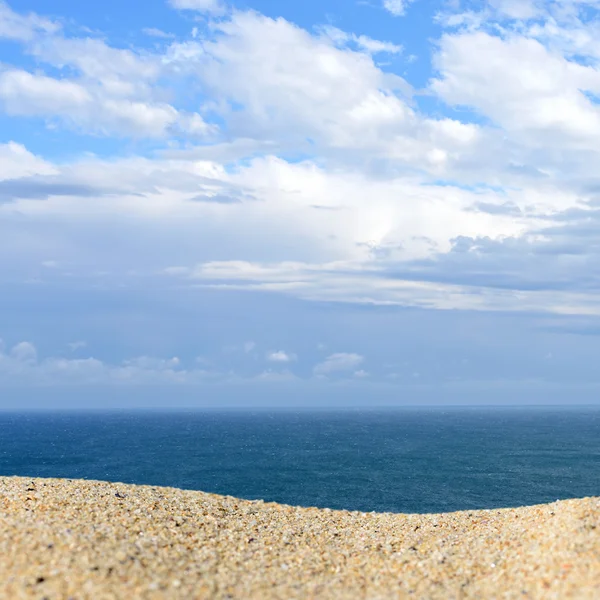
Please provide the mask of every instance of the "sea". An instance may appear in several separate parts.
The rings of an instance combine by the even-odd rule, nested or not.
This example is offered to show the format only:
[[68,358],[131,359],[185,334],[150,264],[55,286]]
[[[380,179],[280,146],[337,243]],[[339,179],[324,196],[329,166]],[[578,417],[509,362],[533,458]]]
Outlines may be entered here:
[[600,495],[600,409],[596,408],[407,408],[391,410],[178,411],[0,413],[0,476],[80,478],[175,487],[288,504],[352,510],[421,513],[529,505],[561,499]]

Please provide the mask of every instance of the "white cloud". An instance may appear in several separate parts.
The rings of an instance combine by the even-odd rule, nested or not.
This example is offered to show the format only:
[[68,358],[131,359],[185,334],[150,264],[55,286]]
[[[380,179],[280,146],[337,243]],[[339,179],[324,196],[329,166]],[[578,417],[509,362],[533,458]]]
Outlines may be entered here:
[[0,386],[7,385],[51,386],[58,385],[195,385],[213,383],[273,382],[273,383],[299,381],[298,377],[288,369],[266,370],[242,376],[231,370],[208,369],[212,362],[200,357],[193,361],[191,367],[186,367],[178,357],[165,359],[156,357],[142,356],[125,360],[117,364],[108,363],[92,357],[86,358],[75,358],[53,357],[39,358],[37,350],[33,344],[26,342],[17,343],[7,354],[0,339]]
[[59,357],[38,358],[37,350],[32,343],[22,342],[13,347],[9,354],[5,354],[0,345],[0,384],[55,385],[63,385],[78,384],[82,385],[97,384],[141,385],[150,384],[195,384],[224,379],[221,374],[198,369],[185,369],[177,358],[165,359],[142,357],[131,359],[115,365],[105,363],[95,358],[77,359],[70,359]]
[[0,180],[14,178],[14,179],[34,175],[52,175],[58,172],[55,166],[41,158],[36,156],[30,152],[21,144],[14,142],[9,142],[4,144],[0,144]]
[[[316,36],[282,19],[271,19],[255,13],[235,12],[231,18],[214,25],[215,35],[211,39],[171,44],[163,61],[174,71],[198,81],[214,100],[209,107],[226,120],[228,129],[238,140],[255,140],[256,148],[275,153],[291,149],[320,155],[320,162],[333,169],[339,166],[363,171],[373,169],[388,176],[408,167],[414,171],[431,171],[441,177],[458,162],[466,164],[476,173],[483,156],[495,153],[488,141],[481,138],[480,127],[455,120],[426,118],[416,112],[412,103],[413,90],[407,82],[397,75],[385,72],[364,47],[397,51],[398,47],[360,38],[333,28],[320,28]],[[347,44],[352,38],[357,49],[348,49]]]
[[281,350],[279,351],[274,351],[267,353],[267,360],[272,362],[287,363],[292,361],[296,358],[294,354],[287,353]]
[[541,12],[537,5],[538,3],[534,0],[489,0],[490,6],[498,12],[507,17],[514,19],[530,19],[538,16]]
[[37,39],[27,45],[27,51],[38,59],[41,63],[48,64],[72,76],[74,70],[77,81],[85,87],[94,89],[111,97],[146,99],[152,97],[153,87],[162,73],[160,56],[147,51],[117,48],[108,45],[104,40],[90,37],[74,38],[67,38],[59,36],[51,36]]
[[364,357],[358,354],[352,353],[334,353],[327,357],[324,362],[317,364],[312,371],[318,376],[326,376],[332,374],[351,370],[357,367],[364,361]]
[[170,3],[174,8],[184,10],[192,10],[202,12],[222,13],[224,10],[224,3],[220,0],[169,0]]
[[550,144],[555,147],[574,146],[592,148],[600,131],[600,108],[582,92],[600,93],[600,72],[593,67],[580,65],[551,52],[538,41],[517,36],[505,39],[482,32],[463,34],[445,35],[441,40],[439,53],[435,60],[441,76],[432,83],[432,89],[450,104],[473,107],[525,143],[545,148]]
[[[580,2],[480,2],[481,11],[455,14],[440,21],[451,28],[433,46],[435,69],[428,89],[415,92],[399,75],[406,62],[390,55],[388,65],[373,59],[380,53],[398,55],[402,49],[396,35],[380,40],[330,27],[306,30],[281,18],[269,18],[253,11],[218,12],[219,2],[178,1],[179,9],[213,11],[207,18],[186,14],[192,33],[143,48],[117,48],[92,33],[73,38],[74,23],[63,29],[35,15],[17,15],[0,3],[0,35],[20,42],[25,59],[0,66],[0,110],[19,119],[42,116],[60,148],[60,161],[41,158],[16,141],[0,145],[0,282],[68,294],[72,289],[145,295],[168,289],[174,303],[188,294],[216,295],[213,289],[282,294],[310,302],[339,302],[446,310],[541,312],[600,316],[598,176],[600,123],[599,24],[584,20]],[[68,357],[39,358],[33,345],[21,344],[0,354],[1,381],[149,383],[293,379],[294,356],[265,340],[242,343],[258,330],[236,331],[217,345],[239,341],[219,356],[227,373],[181,359],[143,356],[110,363],[72,353],[61,343]],[[360,354],[329,354],[340,344],[331,340],[313,374],[356,380],[369,377]],[[60,126],[82,134],[155,139],[150,143],[85,143],[88,149],[119,147],[106,159],[87,154],[65,159],[71,137],[60,140]],[[431,375],[426,365],[393,368],[397,381],[426,382]],[[402,13],[409,2],[386,2],[389,12]],[[167,40],[162,30],[148,29],[145,34]],[[243,364],[244,378],[228,372]],[[435,115],[419,109],[436,104]],[[51,157],[50,143],[39,146]],[[84,348],[74,341],[69,350]]]
[[[549,289],[535,289],[535,277],[540,275],[540,268],[529,276],[533,289],[519,289],[519,284],[501,286],[481,284],[455,284],[435,281],[419,280],[419,275],[406,279],[392,275],[394,268],[401,269],[401,265],[368,263],[360,263],[307,265],[275,264],[270,266],[233,263],[209,264],[203,267],[202,278],[210,282],[205,285],[219,289],[250,290],[285,294],[312,301],[347,302],[361,304],[409,306],[447,310],[550,312],[561,314],[600,315],[600,301],[594,290],[570,291],[556,290],[551,283],[552,262],[547,264],[548,273],[541,275],[548,278]],[[513,259],[518,264],[523,251],[515,247]],[[492,253],[487,273],[491,273],[492,265],[497,265]],[[473,259],[481,265],[483,260],[475,255]],[[564,267],[572,270],[573,265],[568,263]],[[585,262],[581,262],[581,269],[585,270]],[[441,263],[440,270],[446,269]],[[506,266],[514,264],[507,261]]]
[[349,33],[332,26],[325,26],[320,29],[321,33],[331,40],[338,47],[345,47],[351,43],[355,44],[358,48],[363,50],[371,54],[384,53],[396,54],[402,52],[402,46],[391,42],[376,40],[364,35],[357,35],[353,33]]
[[73,82],[58,80],[47,76],[33,75],[23,70],[6,70],[0,74],[0,96],[4,102],[8,114],[34,115],[40,112],[46,112],[50,114],[75,111],[91,102],[91,96],[83,87]]
[[[111,385],[194,385],[210,383],[283,382],[302,381],[300,377],[287,368],[259,370],[242,376],[231,369],[224,369],[199,356],[187,366],[179,357],[167,358],[141,356],[114,363],[105,362],[94,357],[82,358],[67,358],[59,356],[39,357],[36,347],[28,342],[17,343],[7,354],[0,339],[0,387],[6,385]],[[319,378],[334,375],[343,377],[366,378],[369,373],[356,369],[364,360],[359,354],[340,353],[330,355],[324,362],[315,366],[314,373]],[[295,359],[294,355],[279,352],[271,354],[286,356],[288,360],[274,359],[274,362],[288,363]]]
[[92,38],[64,38],[54,29],[47,35],[32,35],[21,40],[26,44],[27,51],[43,64],[49,64],[61,74],[57,77],[39,71],[33,72],[9,66],[0,67],[0,105],[10,116],[41,116],[47,118],[52,126],[60,122],[81,131],[94,134],[141,137],[159,137],[182,134],[192,138],[204,136],[214,131],[198,113],[178,110],[164,101],[166,94],[157,83],[165,70],[160,56],[143,51],[113,48],[103,40]]
[[[131,270],[149,276],[166,273],[182,285],[261,290],[293,295],[305,299],[486,310],[542,310],[596,313],[594,292],[584,287],[564,291],[569,275],[585,277],[584,261],[594,261],[595,254],[550,256],[551,239],[573,246],[578,234],[556,231],[559,218],[580,229],[585,217],[574,217],[574,210],[592,211],[598,160],[599,110],[590,94],[600,93],[600,78],[594,64],[580,65],[569,52],[591,48],[592,30],[579,23],[554,33],[549,24],[501,25],[480,31],[462,27],[440,39],[430,92],[460,109],[465,106],[492,121],[494,127],[422,115],[412,102],[410,85],[373,62],[371,52],[399,52],[399,46],[328,27],[313,34],[282,19],[271,19],[254,12],[236,11],[193,40],[175,42],[162,52],[112,48],[104,40],[68,38],[51,31],[26,40],[25,47],[48,72],[5,66],[0,73],[0,102],[11,115],[44,116],[51,127],[59,123],[94,134],[183,138],[149,158],[81,158],[54,165],[15,143],[0,145],[0,255],[12,258],[0,262],[0,272],[23,273],[23,263],[37,267],[51,256],[57,268],[31,272],[29,277],[85,277],[90,265],[103,274],[103,286],[119,285]],[[210,101],[191,113],[180,110],[172,97],[180,86],[193,93],[198,85]],[[192,137],[216,133],[204,118],[211,110],[225,123],[229,138],[192,147]],[[564,286],[560,291],[543,289],[555,273]],[[104,242],[117,217],[121,225],[109,248]],[[533,277],[542,288],[522,290],[522,279]],[[281,159],[287,152],[312,156],[301,162]],[[532,260],[519,266],[514,258],[525,249]],[[498,4],[494,14],[509,10],[507,3]]]
[[[214,40],[171,45],[167,58],[171,65],[201,79],[215,97],[215,107],[223,112],[237,135],[266,138],[299,138],[314,137],[316,141],[339,147],[369,144],[361,136],[375,140],[379,135],[388,139],[395,133],[400,134],[413,125],[413,112],[393,89],[411,89],[400,77],[384,74],[367,54],[338,48],[325,36],[314,36],[282,19],[274,20],[255,13],[237,12],[230,19],[216,25],[217,34]],[[226,108],[230,100],[244,106],[242,111],[231,112]]]
[[383,0],[383,7],[394,16],[400,16],[404,15],[407,7],[413,0]]
[[60,25],[50,20],[31,13],[25,15],[14,12],[3,0],[0,0],[0,38],[15,40],[27,41],[38,35],[53,33],[59,30]]
[[176,37],[174,34],[166,32],[157,28],[151,27],[149,28],[143,28],[142,31],[144,34],[149,36],[164,39],[172,39]]
[[11,358],[20,363],[31,363],[37,361],[37,351],[34,345],[28,342],[22,342],[12,347],[10,354]]
[[[449,186],[431,186],[405,179],[375,180],[360,173],[340,172],[333,174],[310,163],[289,164],[274,158],[250,161],[246,166],[228,174],[218,163],[139,159],[81,162],[75,167],[61,168],[54,177],[0,181],[0,196],[14,189],[15,200],[0,209],[7,216],[18,210],[19,220],[0,220],[0,249],[6,254],[26,241],[18,237],[23,217],[39,225],[39,234],[29,252],[40,250],[36,265],[49,256],[73,272],[73,260],[92,261],[99,270],[121,272],[124,257],[151,271],[155,268],[143,251],[144,243],[154,243],[157,230],[162,232],[166,264],[176,264],[186,256],[176,253],[183,241],[203,263],[167,270],[170,278],[180,278],[189,285],[212,285],[289,294],[305,299],[486,310],[565,310],[596,311],[591,297],[533,291],[518,295],[484,285],[449,281],[437,271],[434,278],[411,260],[437,260],[453,250],[455,238],[516,238],[557,223],[550,216],[577,205],[577,195],[554,190],[470,191]],[[117,213],[130,225],[133,239],[148,241],[130,246],[126,236],[118,247],[107,249],[100,240]],[[252,197],[251,201],[204,202],[192,201],[204,187],[206,194],[237,198]],[[88,243],[85,260],[76,242],[83,230],[98,238],[98,250]],[[46,223],[62,223],[61,251],[56,247]],[[223,248],[231,248],[230,256],[256,256],[256,260],[214,260],[223,255]],[[267,262],[274,252],[282,253],[290,259],[275,263]],[[118,182],[118,193],[106,194],[107,182]],[[453,260],[466,261],[472,254],[452,253]],[[261,230],[271,231],[269,238],[252,233]],[[459,273],[457,263],[448,272]],[[492,265],[493,272],[499,273],[499,265]],[[81,211],[83,193],[86,211]],[[67,251],[72,236],[75,244]],[[543,273],[538,264],[533,272]],[[549,272],[557,269],[548,262]]]
[[112,98],[96,94],[81,84],[71,81],[57,79],[43,75],[34,75],[26,71],[13,69],[0,72],[0,100],[9,116],[45,116],[49,118],[59,118],[74,127],[93,133],[147,137],[160,137],[179,128],[183,129],[188,135],[206,134],[210,129],[199,115],[181,115],[169,104],[149,103],[123,98]]
[[[28,43],[28,52],[65,73],[63,77],[8,68],[3,73],[2,94],[6,110],[13,115],[40,115],[92,133],[157,137],[168,135],[205,136],[216,131],[198,112],[186,113],[163,101],[167,92],[156,84],[162,78],[195,78],[212,96],[212,102],[205,107],[222,113],[232,134],[263,140],[271,138],[279,144],[296,137],[296,144],[310,136],[339,155],[341,149],[388,153],[388,158],[412,159],[416,165],[430,154],[429,142],[454,147],[457,142],[456,131],[449,136],[446,126],[433,120],[420,121],[403,97],[411,94],[410,86],[398,76],[383,72],[372,60],[369,53],[401,51],[399,45],[325,27],[331,36],[314,36],[282,19],[273,20],[252,12],[236,12],[230,18],[216,24],[212,40],[172,43],[164,55],[110,47],[102,40],[90,38],[65,38],[58,35],[39,37]],[[335,46],[353,42],[361,52]],[[230,111],[230,101],[243,105],[243,110]],[[454,129],[473,130],[456,122]]]

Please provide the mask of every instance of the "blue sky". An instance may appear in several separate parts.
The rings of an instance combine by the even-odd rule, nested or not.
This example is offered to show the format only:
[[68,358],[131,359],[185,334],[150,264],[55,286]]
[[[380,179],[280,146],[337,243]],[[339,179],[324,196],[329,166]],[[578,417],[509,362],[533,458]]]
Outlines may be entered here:
[[600,285],[600,149],[599,0],[334,0],[301,2],[197,0],[85,3],[72,0],[0,2],[0,408],[30,407],[223,406],[588,403],[599,399]]

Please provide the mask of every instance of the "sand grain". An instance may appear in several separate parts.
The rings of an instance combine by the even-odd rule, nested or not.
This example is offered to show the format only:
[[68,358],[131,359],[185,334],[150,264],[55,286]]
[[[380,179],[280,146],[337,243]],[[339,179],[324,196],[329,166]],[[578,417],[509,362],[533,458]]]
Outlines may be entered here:
[[234,598],[281,599],[496,598],[600,598],[600,500],[595,497],[524,508],[423,515],[379,514],[300,508],[167,488],[75,480],[0,478],[0,599],[151,599]]

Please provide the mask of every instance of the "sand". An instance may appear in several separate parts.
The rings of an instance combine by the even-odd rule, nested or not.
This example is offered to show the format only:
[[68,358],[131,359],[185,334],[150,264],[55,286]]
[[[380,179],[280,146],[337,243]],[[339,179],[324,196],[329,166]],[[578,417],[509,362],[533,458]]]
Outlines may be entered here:
[[178,489],[75,480],[0,478],[0,599],[155,599],[232,598],[280,599],[497,598],[600,598],[600,498],[589,498],[521,508],[420,515],[351,512],[292,507]]

